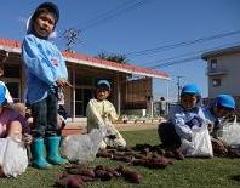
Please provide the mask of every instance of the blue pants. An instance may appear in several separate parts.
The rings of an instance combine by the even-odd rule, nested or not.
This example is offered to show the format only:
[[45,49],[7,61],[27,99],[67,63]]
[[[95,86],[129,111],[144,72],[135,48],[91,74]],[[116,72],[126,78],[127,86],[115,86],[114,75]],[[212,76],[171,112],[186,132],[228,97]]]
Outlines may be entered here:
[[52,92],[54,91],[50,92],[49,92],[48,96],[44,99],[31,105],[33,118],[33,123],[34,127],[33,134],[34,137],[43,137],[47,136],[56,135],[57,131],[57,97],[56,92]]

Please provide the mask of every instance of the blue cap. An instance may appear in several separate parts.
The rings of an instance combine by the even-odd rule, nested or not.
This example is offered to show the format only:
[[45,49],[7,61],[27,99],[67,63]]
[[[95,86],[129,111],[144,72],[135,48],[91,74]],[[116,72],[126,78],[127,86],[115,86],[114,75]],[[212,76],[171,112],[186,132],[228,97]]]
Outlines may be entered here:
[[216,106],[219,106],[227,108],[235,109],[235,101],[233,97],[229,95],[219,95],[216,99]]
[[182,90],[182,95],[185,94],[193,94],[197,96],[200,96],[200,91],[198,87],[194,84],[188,84],[190,85],[185,85]]
[[39,14],[39,10],[42,8],[48,8],[49,10],[50,11],[54,14],[56,19],[56,23],[58,22],[59,16],[59,10],[57,6],[58,5],[53,4],[55,3],[49,2],[44,2],[38,6],[35,10],[34,14],[33,15],[33,19],[35,22],[35,19],[38,15]]
[[3,106],[6,102],[6,89],[4,85],[0,85],[0,105]]
[[108,88],[109,91],[110,89],[110,84],[108,80],[99,80],[97,83],[97,88],[104,88],[102,87],[107,88]]

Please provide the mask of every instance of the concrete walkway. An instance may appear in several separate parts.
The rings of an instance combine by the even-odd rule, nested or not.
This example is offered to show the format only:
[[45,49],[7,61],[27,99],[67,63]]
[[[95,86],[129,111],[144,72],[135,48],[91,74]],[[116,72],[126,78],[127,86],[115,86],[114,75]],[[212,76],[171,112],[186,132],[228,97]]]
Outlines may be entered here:
[[115,128],[119,130],[120,131],[132,131],[143,130],[147,130],[158,129],[158,127],[159,123],[155,124],[147,124],[143,123],[141,124],[115,124]]
[[[154,130],[158,129],[158,127],[159,123],[153,123],[149,124],[145,123],[141,123],[139,124],[114,124],[115,128],[120,131],[130,131],[147,130]],[[63,136],[72,135],[77,135],[81,134],[86,133],[86,124],[72,123],[68,123],[70,124],[66,125],[63,131]]]

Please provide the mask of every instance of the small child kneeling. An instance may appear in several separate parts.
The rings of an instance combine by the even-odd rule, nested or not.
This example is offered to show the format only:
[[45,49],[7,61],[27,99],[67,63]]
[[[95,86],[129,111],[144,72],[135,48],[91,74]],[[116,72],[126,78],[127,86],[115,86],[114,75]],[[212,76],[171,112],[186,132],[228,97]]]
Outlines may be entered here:
[[[24,144],[30,144],[32,139],[31,140],[31,136],[27,133],[29,133],[29,129],[26,121],[25,120],[24,116],[23,116],[10,107],[8,107],[6,96],[6,88],[4,85],[0,85],[0,133],[1,151],[0,155],[1,161],[0,160],[1,171],[1,175],[14,176],[16,176],[20,174],[22,172],[20,172],[16,174],[14,172],[10,173],[8,171],[6,175],[6,169],[2,168],[2,167],[6,166],[6,160],[11,161],[17,161],[16,157],[18,152],[20,152],[24,150]],[[20,143],[21,147],[17,147],[16,151],[16,155],[6,159],[6,152],[10,150],[11,150],[13,145],[8,143],[9,137],[12,142]],[[26,154],[25,159],[27,159],[27,151]],[[25,164],[27,163],[29,161],[25,161]],[[27,167],[26,166],[23,168],[25,169]],[[11,170],[14,171],[14,169]]]
[[110,135],[103,140],[100,146],[100,148],[104,148],[108,146],[124,147],[126,146],[126,142],[124,138],[123,138],[118,130],[117,131],[111,122],[117,119],[116,111],[112,103],[108,101],[108,98],[110,94],[110,85],[108,81],[106,80],[100,80],[97,84],[96,95],[96,99],[91,99],[87,106],[86,112],[87,116],[87,130],[88,134],[92,129],[98,129],[102,126],[106,126],[109,131]]
[[201,108],[198,104],[200,103],[200,91],[196,85],[184,85],[181,95],[181,104],[177,105],[174,109],[170,109],[170,114],[168,118],[168,122],[165,124],[159,124],[159,134],[162,144],[168,151],[173,153],[177,159],[185,159],[180,149],[182,143],[181,140],[186,139],[191,142],[193,133],[192,130],[195,129],[199,129],[202,125],[202,123],[205,118]]

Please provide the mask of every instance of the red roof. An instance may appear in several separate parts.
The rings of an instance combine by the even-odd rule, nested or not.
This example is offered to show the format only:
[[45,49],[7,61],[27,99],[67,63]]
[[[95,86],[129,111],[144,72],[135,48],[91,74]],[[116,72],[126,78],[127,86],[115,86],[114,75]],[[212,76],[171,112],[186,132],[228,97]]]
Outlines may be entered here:
[[[67,61],[72,62],[72,61],[77,63],[90,65],[95,66],[101,68],[109,69],[113,70],[117,70],[121,72],[124,72],[132,74],[136,74],[154,77],[164,79],[168,79],[169,75],[166,73],[161,71],[148,68],[141,67],[133,64],[122,64],[104,60],[99,58],[97,58],[90,56],[85,55],[75,52],[70,52],[64,51],[66,52],[62,52],[64,57]],[[7,39],[0,38],[0,46],[5,47],[5,50],[9,51],[14,50],[20,53],[21,51],[21,43],[20,41]]]

